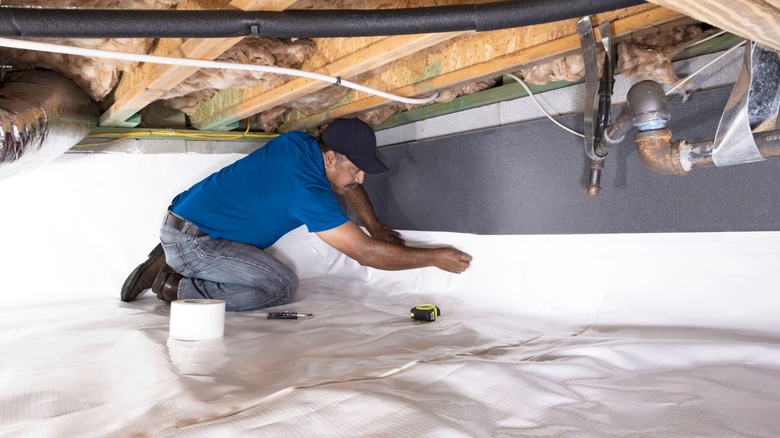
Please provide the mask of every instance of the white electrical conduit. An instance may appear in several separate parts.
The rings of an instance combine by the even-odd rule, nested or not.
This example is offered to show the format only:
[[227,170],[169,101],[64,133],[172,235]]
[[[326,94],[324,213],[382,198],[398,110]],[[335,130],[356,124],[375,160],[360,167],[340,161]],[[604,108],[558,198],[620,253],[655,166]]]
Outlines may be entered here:
[[176,58],[93,49],[5,38],[0,38],[0,46],[11,48],[102,58],[161,64],[202,68],[228,69],[261,72],[302,77],[344,86],[355,90],[365,92],[380,97],[408,104],[427,104],[434,100],[438,95],[437,93],[425,98],[410,98],[391,94],[367,87],[336,77],[298,70],[273,66],[253,65],[183,58]]

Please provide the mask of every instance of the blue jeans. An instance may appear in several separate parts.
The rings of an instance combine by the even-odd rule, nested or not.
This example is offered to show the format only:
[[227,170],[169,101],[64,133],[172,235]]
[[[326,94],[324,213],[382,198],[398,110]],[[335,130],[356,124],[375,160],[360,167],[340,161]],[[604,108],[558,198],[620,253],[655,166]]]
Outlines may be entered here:
[[288,267],[277,259],[256,246],[228,240],[213,240],[207,236],[197,237],[187,234],[163,223],[159,233],[165,254],[167,264],[183,276],[178,289],[178,299],[216,299],[225,301],[227,311],[250,311],[283,304],[289,302],[297,289],[299,282],[297,275]]

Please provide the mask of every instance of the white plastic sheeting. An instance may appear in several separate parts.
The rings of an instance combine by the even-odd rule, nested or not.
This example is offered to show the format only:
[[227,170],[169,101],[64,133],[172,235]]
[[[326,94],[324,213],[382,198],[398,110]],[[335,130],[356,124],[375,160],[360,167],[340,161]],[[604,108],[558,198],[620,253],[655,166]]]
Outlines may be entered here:
[[[481,236],[445,233],[405,232],[407,240],[414,245],[452,244],[475,256],[470,271],[456,276],[431,268],[391,273],[360,267],[300,228],[281,240],[272,250],[298,271],[303,281],[294,302],[274,309],[315,313],[311,319],[267,320],[264,312],[227,313],[224,338],[211,341],[178,341],[168,339],[169,306],[148,293],[135,303],[120,303],[117,294],[127,266],[110,275],[115,287],[79,291],[64,278],[49,304],[37,297],[42,293],[34,280],[25,291],[21,281],[47,269],[22,257],[40,239],[56,240],[58,221],[51,221],[51,229],[26,234],[26,245],[16,244],[3,254],[2,291],[0,314],[0,436],[156,436],[167,437],[282,436],[475,437],[518,436],[777,437],[780,433],[780,327],[776,322],[780,303],[780,232],[561,236]],[[81,246],[71,245],[59,262],[75,272],[99,248],[102,240],[83,235]],[[442,308],[442,316],[434,323],[414,322],[408,315],[411,306],[432,302]],[[120,258],[140,262],[123,251],[122,233],[129,248],[138,237],[127,227],[118,227],[110,240]],[[114,214],[102,202],[96,216],[82,210],[83,217],[111,223]],[[68,168],[75,160],[67,157],[60,165]],[[113,273],[111,259],[101,266]],[[30,293],[27,304],[17,296]],[[102,168],[114,158],[100,159]]]

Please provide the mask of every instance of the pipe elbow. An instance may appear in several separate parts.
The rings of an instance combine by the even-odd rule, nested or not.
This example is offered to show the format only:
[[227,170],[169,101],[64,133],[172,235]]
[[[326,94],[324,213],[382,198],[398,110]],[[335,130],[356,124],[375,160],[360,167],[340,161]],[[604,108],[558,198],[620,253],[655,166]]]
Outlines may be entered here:
[[667,128],[654,130],[637,132],[634,137],[635,143],[640,157],[643,163],[651,170],[657,173],[665,175],[684,175],[688,173],[680,159],[680,152],[678,147],[672,145],[671,140],[672,132]]
[[637,127],[639,131],[645,131],[662,129],[666,127],[666,123],[670,118],[670,112],[668,108],[665,93],[661,85],[654,81],[650,80],[643,80],[633,85],[629,91],[627,97],[627,101],[633,116],[633,125]]

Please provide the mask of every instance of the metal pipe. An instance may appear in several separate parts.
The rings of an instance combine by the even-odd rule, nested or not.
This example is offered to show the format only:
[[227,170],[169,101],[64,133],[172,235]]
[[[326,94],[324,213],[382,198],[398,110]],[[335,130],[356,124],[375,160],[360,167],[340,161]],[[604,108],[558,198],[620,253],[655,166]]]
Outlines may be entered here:
[[675,146],[680,151],[681,165],[688,170],[695,168],[716,166],[712,155],[714,144],[713,140],[693,143],[689,143],[684,140],[675,142]]
[[[656,173],[668,175],[684,175],[694,168],[709,167],[716,166],[713,158],[714,140],[692,143],[681,140],[674,143],[670,142],[671,133],[669,129],[656,130],[640,132],[635,135],[635,141],[639,155],[645,165]],[[755,133],[752,135],[762,157],[766,159],[780,158],[780,129]]]
[[[717,166],[713,158],[714,140],[692,143],[681,140],[675,143],[675,147],[680,150],[680,160],[683,167],[689,170],[695,168]],[[768,159],[776,158],[780,157],[780,130],[774,130],[753,133],[753,138],[760,154],[763,158]]]
[[599,156],[606,156],[610,149],[624,140],[625,136],[632,126],[636,126],[641,131],[663,129],[670,117],[664,90],[656,81],[644,80],[633,85],[628,92],[626,104],[614,121],[605,132],[601,143],[596,152]]
[[278,12],[223,10],[135,10],[113,9],[45,9],[4,7],[0,8],[0,36],[7,37],[126,38],[217,38],[256,35],[285,38],[316,38],[395,35],[475,30],[482,31],[520,27],[569,19],[644,4],[638,0],[561,0],[553,4],[546,0],[527,0],[439,7],[369,10],[291,10]]
[[776,130],[765,131],[754,133],[753,137],[761,155],[767,159],[780,157],[780,129],[774,129]]
[[672,145],[671,140],[672,132],[667,128],[657,130],[643,131],[637,133],[634,138],[639,155],[644,164],[656,173],[667,175],[683,175],[689,173],[682,165],[680,161],[680,150]]
[[27,70],[7,74],[0,88],[0,179],[24,172],[45,163],[58,156],[83,139],[96,126],[100,107],[87,94],[71,80],[53,71],[41,70]]
[[600,195],[601,189],[601,175],[604,168],[604,160],[590,160],[590,165],[589,182],[586,187],[586,194],[589,196],[596,196]]

